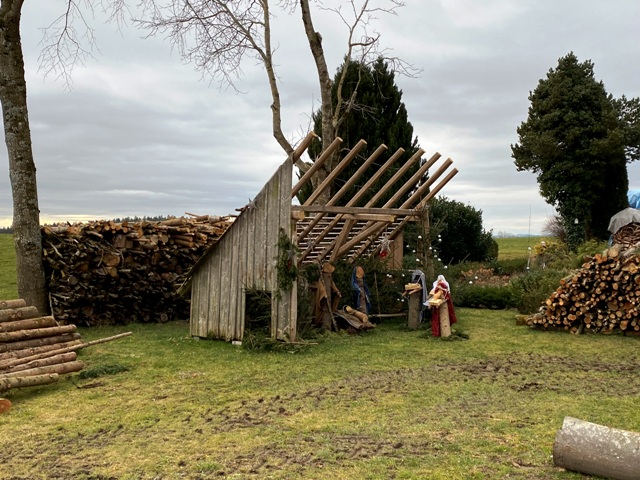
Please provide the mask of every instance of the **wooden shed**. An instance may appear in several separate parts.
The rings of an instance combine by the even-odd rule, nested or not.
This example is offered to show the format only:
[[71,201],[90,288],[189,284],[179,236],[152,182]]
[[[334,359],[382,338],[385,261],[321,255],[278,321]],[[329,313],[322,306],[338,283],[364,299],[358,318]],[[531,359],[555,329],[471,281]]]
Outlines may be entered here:
[[[437,152],[424,164],[419,162],[425,152],[421,149],[400,167],[372,199],[361,205],[363,196],[403,154],[403,149],[394,152],[358,192],[351,199],[343,199],[344,195],[387,148],[383,144],[369,157],[345,185],[323,205],[317,205],[317,200],[367,143],[363,140],[347,152],[323,183],[317,187],[303,205],[293,205],[292,201],[300,190],[331,155],[340,147],[342,141],[339,137],[320,156],[297,183],[293,185],[294,163],[307,149],[314,137],[311,132],[303,141],[292,156],[287,158],[253,200],[241,210],[234,222],[195,264],[180,292],[191,291],[190,331],[192,336],[230,340],[243,340],[248,290],[267,292],[271,299],[271,338],[293,342],[297,336],[297,289],[294,284],[289,288],[284,287],[276,268],[278,255],[286,254],[291,262],[301,265],[345,258],[350,261],[374,253],[394,240],[409,220],[418,216],[423,208],[458,171],[453,169],[440,179],[453,162],[449,158],[424,182],[425,176],[441,157]],[[396,185],[411,167],[418,165],[418,170],[407,182]],[[281,252],[283,236],[287,243],[296,247],[286,252]],[[376,208],[383,196],[393,191],[392,198]],[[337,206],[339,200],[345,206]]]

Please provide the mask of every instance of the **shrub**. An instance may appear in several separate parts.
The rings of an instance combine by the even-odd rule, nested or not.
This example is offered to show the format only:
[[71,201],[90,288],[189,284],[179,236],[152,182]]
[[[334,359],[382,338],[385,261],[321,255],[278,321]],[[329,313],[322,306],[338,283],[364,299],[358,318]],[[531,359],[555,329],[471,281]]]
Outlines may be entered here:
[[457,307],[500,309],[514,308],[515,304],[513,293],[510,286],[500,286],[463,285],[461,284],[456,288],[452,288],[452,299]]
[[528,264],[527,258],[514,258],[513,259],[499,260],[495,260],[488,265],[492,268],[494,275],[512,275],[526,272]]
[[559,281],[567,275],[570,270],[566,270],[544,269],[546,270],[533,270],[526,274],[513,279],[510,284],[512,291],[515,305],[519,312],[525,314],[529,314],[537,312],[544,302],[549,296],[559,285]]

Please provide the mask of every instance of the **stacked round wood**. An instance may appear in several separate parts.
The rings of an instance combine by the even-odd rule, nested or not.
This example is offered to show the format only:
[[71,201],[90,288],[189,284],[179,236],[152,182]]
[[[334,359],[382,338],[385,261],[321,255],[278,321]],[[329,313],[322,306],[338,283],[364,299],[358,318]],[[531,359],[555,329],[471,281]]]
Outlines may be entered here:
[[640,254],[634,249],[624,250],[621,245],[614,244],[612,247],[583,264],[582,268],[560,282],[560,286],[549,297],[538,313],[528,317],[527,324],[534,327],[549,328],[560,328],[576,333],[587,331],[606,333],[622,330],[626,334],[640,334]]
[[0,301],[0,393],[13,388],[46,384],[56,382],[59,375],[79,371],[84,368],[84,363],[77,360],[74,347],[83,344],[75,325],[58,325],[52,316],[41,316],[36,308],[27,306],[24,300]]
[[613,236],[613,243],[621,245],[626,248],[634,247],[640,245],[640,223],[630,223],[619,229]]
[[176,290],[183,282],[189,270],[204,253],[226,230],[233,221],[228,217],[201,216],[192,218],[176,218],[159,222],[128,222],[96,221],[84,224],[48,226],[43,228],[43,247],[45,270],[53,314],[57,321],[89,326],[137,322],[164,322],[170,319],[189,319],[189,299],[177,295]]

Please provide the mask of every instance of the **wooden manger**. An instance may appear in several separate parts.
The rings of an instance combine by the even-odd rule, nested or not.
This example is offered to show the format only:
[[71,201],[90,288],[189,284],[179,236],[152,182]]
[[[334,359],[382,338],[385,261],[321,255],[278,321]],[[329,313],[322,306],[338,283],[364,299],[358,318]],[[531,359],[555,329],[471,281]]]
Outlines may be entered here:
[[[404,150],[399,148],[380,166],[373,164],[388,148],[382,144],[364,162],[342,188],[323,204],[318,204],[319,198],[326,198],[332,184],[338,176],[358,155],[366,143],[363,139],[347,153],[301,206],[292,204],[298,193],[331,156],[336,154],[343,141],[338,137],[293,186],[293,165],[306,150],[315,136],[312,131],[301,143],[292,156],[285,161],[257,195],[240,213],[231,226],[213,246],[196,262],[179,291],[182,295],[191,292],[190,332],[192,336],[242,342],[245,328],[246,290],[264,292],[271,296],[271,313],[270,332],[273,339],[292,341],[297,340],[297,289],[295,283],[283,281],[283,272],[278,270],[278,260],[283,253],[283,236],[286,256],[293,267],[342,260],[353,262],[358,258],[374,254],[400,236],[407,222],[420,216],[425,206],[457,173],[455,167],[447,172],[453,162],[448,158],[425,180],[430,168],[440,160],[441,156],[438,152],[423,163],[419,162],[425,152],[421,148],[405,162],[371,199],[364,202],[365,196],[374,186],[402,157]],[[369,168],[376,171],[350,199],[344,197]],[[416,165],[418,170],[406,182],[399,182]],[[383,201],[391,193],[391,199]]]

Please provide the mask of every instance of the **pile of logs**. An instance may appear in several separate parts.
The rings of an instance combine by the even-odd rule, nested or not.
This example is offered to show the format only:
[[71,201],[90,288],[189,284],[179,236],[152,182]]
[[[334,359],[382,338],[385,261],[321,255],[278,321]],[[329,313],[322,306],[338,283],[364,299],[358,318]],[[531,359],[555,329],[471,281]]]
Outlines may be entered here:
[[636,223],[631,223],[624,226],[617,230],[613,236],[613,243],[621,245],[625,248],[631,248],[640,245],[640,224]]
[[[131,332],[84,343],[75,325],[59,325],[52,316],[41,316],[36,307],[28,306],[23,299],[0,301],[0,393],[16,388],[47,384],[56,382],[60,375],[81,371],[85,365],[77,359],[77,351],[91,345],[117,339],[131,334]],[[7,409],[10,404],[7,399],[1,399],[0,412]]]
[[162,322],[174,319],[186,319],[190,316],[188,299],[177,295],[176,290],[183,283],[188,271],[203,254],[226,230],[233,221],[230,217],[195,216],[175,218],[159,222],[131,222],[96,221],[84,224],[68,224],[43,227],[43,255],[52,313],[59,322],[89,326],[135,322]]
[[560,281],[560,285],[549,297],[538,313],[528,317],[527,324],[533,327],[562,329],[577,333],[588,331],[606,333],[621,331],[627,334],[640,334],[640,254],[634,249],[624,250],[621,245],[615,244],[612,247],[588,260],[580,269],[570,276]]

